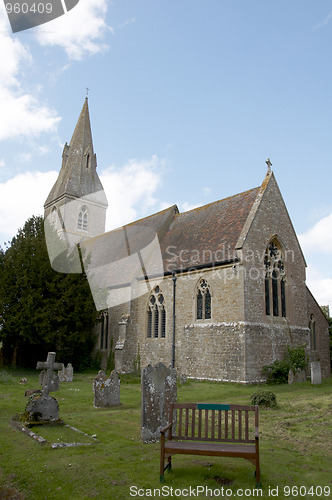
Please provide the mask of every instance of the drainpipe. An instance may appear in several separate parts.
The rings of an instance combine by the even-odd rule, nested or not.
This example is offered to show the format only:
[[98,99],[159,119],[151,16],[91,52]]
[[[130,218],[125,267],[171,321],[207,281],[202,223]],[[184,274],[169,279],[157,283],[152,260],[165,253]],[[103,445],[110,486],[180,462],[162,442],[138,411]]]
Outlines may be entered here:
[[177,276],[175,272],[175,271],[172,272],[173,290],[173,329],[172,348],[172,368],[175,368],[175,327],[176,321],[175,323],[176,317],[175,313],[176,303],[176,288]]

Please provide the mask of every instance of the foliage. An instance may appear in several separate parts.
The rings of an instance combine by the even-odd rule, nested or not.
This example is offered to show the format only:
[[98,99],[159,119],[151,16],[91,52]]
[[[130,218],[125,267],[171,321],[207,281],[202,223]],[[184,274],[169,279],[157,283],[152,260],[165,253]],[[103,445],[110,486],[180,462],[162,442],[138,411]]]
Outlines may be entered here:
[[287,356],[290,368],[294,373],[298,371],[304,370],[306,369],[308,365],[308,361],[306,353],[306,347],[305,345],[294,347],[290,347],[288,344],[287,349]]
[[4,384],[10,382],[14,383],[14,379],[11,374],[4,370],[2,371],[0,371],[0,384]]
[[330,345],[330,356],[331,370],[332,368],[332,319],[330,316],[329,321],[329,329]]
[[288,345],[287,347],[287,351],[284,356],[281,360],[275,360],[272,364],[263,366],[262,370],[262,374],[266,377],[266,384],[282,384],[288,382],[288,374],[291,369],[294,373],[298,371],[305,370],[308,365],[308,361],[305,348],[307,347],[304,345],[292,347]]
[[288,382],[289,365],[288,361],[284,360],[275,360],[272,364],[263,366],[262,370],[262,374],[266,377],[266,384],[283,384]]
[[276,408],[277,406],[277,401],[276,396],[273,392],[269,391],[258,391],[251,395],[251,404],[256,405],[262,406],[270,408]]
[[27,366],[35,368],[37,361],[46,359],[47,351],[56,351],[57,361],[65,363],[71,362],[76,370],[84,369],[90,362],[90,354],[94,344],[94,338],[91,332],[96,318],[96,311],[86,277],[80,274],[65,274],[55,272],[50,266],[44,234],[44,226],[42,217],[31,217],[12,240],[10,246],[0,252],[0,341],[3,341],[3,358],[7,364]]

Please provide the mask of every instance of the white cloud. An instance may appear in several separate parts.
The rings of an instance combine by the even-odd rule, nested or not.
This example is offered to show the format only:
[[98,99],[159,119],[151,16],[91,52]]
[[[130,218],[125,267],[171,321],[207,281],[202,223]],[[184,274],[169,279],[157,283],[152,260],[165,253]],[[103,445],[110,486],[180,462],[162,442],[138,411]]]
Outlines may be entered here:
[[331,19],[332,17],[332,12],[330,13],[329,13],[323,21],[319,23],[315,26],[314,25],[314,29],[318,29],[319,28],[327,25]]
[[3,168],[5,165],[5,163],[4,159],[0,159],[0,168]]
[[145,216],[150,214],[153,206],[157,204],[157,200],[155,196],[155,192],[160,183],[163,166],[163,161],[159,160],[157,156],[153,156],[150,160],[131,160],[124,166],[120,168],[112,166],[104,170],[99,174],[108,199],[109,204],[107,222],[107,230],[124,225]]
[[4,183],[0,183],[0,230],[1,236],[0,245],[5,240],[11,239],[16,233],[18,228],[22,227],[27,219],[33,215],[43,215],[43,206],[47,196],[53,185],[57,177],[58,173],[54,171],[44,172],[35,171],[37,172],[27,172],[16,176]]
[[204,195],[208,196],[211,195],[212,191],[211,188],[210,188],[206,186],[204,188],[203,186],[203,191]]
[[308,265],[306,275],[306,282],[310,290],[317,301],[319,305],[329,305],[332,312],[332,278],[326,277],[323,276],[322,272],[315,267]]
[[92,55],[104,51],[109,47],[102,41],[107,30],[113,30],[107,26],[105,19],[107,10],[107,0],[80,0],[78,4],[70,11],[64,15],[52,21],[40,26],[36,30],[36,36],[39,43],[43,46],[58,46],[64,49],[70,59],[76,60],[80,60],[86,55]]
[[330,258],[328,254],[332,255],[332,213],[324,217],[317,222],[305,233],[298,235],[299,240],[308,264],[306,272],[306,281],[309,288],[320,305],[330,305],[332,308],[332,268],[330,262]]
[[299,235],[300,242],[305,254],[315,253],[319,252],[326,253],[332,253],[332,213],[327,216],[321,219],[311,228],[307,232],[303,234]]
[[0,9],[0,43],[1,65],[0,95],[1,109],[0,132],[0,140],[16,138],[25,136],[30,138],[39,136],[43,132],[50,132],[55,131],[57,125],[60,120],[55,111],[50,109],[46,104],[42,104],[37,98],[33,96],[23,89],[21,81],[23,80],[24,68],[28,65],[32,65],[33,61],[29,49],[25,46],[16,38],[9,35],[9,24],[4,11]]
[[187,202],[184,202],[180,204],[179,205],[180,212],[184,212],[189,211],[198,207],[202,206],[202,203],[197,203],[191,204]]

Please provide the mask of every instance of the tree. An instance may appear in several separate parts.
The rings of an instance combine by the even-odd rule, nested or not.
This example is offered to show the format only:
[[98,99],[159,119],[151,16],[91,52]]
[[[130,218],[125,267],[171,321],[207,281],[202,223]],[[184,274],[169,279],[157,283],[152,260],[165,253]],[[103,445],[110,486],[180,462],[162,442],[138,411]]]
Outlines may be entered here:
[[29,367],[35,367],[37,361],[45,358],[48,351],[56,351],[58,361],[65,363],[71,362],[76,369],[82,369],[90,363],[92,351],[95,341],[92,331],[96,320],[97,313],[86,277],[80,274],[64,274],[55,272],[50,265],[45,241],[43,220],[40,216],[28,219],[24,226],[12,240],[10,246],[0,252],[0,339],[3,343],[3,357],[6,362],[14,365],[18,364]]

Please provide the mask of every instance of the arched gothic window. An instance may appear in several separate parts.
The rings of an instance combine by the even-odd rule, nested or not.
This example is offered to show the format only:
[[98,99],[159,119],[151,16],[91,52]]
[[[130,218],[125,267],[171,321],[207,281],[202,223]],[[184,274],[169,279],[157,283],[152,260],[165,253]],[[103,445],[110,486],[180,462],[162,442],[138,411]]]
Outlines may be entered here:
[[86,207],[82,207],[80,211],[79,210],[77,226],[78,229],[82,229],[86,231],[88,228],[88,214],[87,209]]
[[316,351],[317,347],[316,332],[316,328],[314,316],[315,315],[311,314],[310,319],[309,325],[310,333],[310,346],[312,351]]
[[264,259],[265,275],[264,285],[265,291],[265,311],[266,315],[286,317],[286,289],[285,270],[283,254],[280,246],[277,240],[273,239],[269,244],[266,250]]
[[147,338],[165,338],[166,334],[166,312],[164,302],[164,297],[160,290],[159,286],[156,286],[149,298],[148,305],[147,333]]
[[211,319],[211,295],[210,288],[206,280],[202,278],[199,282],[197,287],[196,296],[196,319]]

